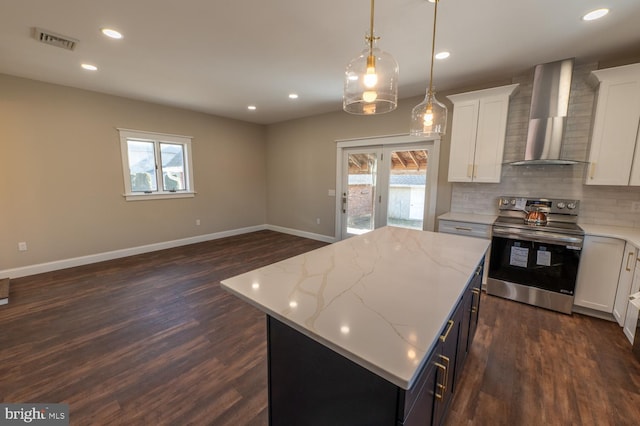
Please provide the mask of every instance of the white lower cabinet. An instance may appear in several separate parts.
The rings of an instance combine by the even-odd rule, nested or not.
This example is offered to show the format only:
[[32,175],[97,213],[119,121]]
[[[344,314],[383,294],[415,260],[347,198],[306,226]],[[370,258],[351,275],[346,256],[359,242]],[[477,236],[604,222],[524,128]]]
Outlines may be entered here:
[[624,255],[621,266],[618,284],[613,311],[613,315],[620,326],[624,326],[628,304],[628,298],[631,293],[631,287],[634,276],[634,272],[636,265],[636,259],[638,256],[638,249],[633,245],[629,243],[626,243]]
[[574,298],[574,305],[608,313],[613,312],[621,265],[621,261],[625,248],[625,241],[619,239],[586,235],[581,255]]
[[[636,331],[637,324],[639,313],[638,309],[630,303],[627,303],[627,309],[624,324],[624,332],[631,344],[633,344]],[[632,283],[630,293],[632,294],[640,291],[640,259],[636,259],[636,264]],[[627,302],[628,300],[628,294],[627,296]]]

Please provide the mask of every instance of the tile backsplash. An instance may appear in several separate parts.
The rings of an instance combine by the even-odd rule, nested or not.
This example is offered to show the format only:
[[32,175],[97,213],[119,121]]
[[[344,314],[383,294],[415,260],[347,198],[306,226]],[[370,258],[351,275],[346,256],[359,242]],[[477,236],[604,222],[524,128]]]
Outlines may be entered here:
[[[562,148],[563,157],[586,162],[578,165],[539,165],[519,166],[503,165],[500,184],[470,183],[452,183],[451,212],[494,214],[498,212],[498,197],[503,195],[576,199],[581,200],[579,222],[586,223],[620,226],[640,227],[640,187],[604,186],[596,186],[584,185],[587,169],[588,150],[591,126],[596,90],[587,81],[592,70],[598,69],[596,62],[574,67],[565,136]],[[520,83],[517,93],[512,97],[509,108],[504,155],[504,163],[523,159],[527,133],[533,78],[533,69],[530,73],[513,78],[513,83]]]

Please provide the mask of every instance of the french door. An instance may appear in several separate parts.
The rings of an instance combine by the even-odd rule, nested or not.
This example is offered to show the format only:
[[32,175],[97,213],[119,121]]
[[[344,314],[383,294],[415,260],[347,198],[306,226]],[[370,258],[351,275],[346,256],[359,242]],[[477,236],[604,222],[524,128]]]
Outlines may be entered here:
[[396,144],[347,147],[341,149],[340,166],[339,218],[341,239],[365,233],[382,226],[389,225],[417,229],[429,229],[425,221],[429,219],[429,206],[432,186],[429,181],[433,174],[430,169],[430,156],[433,152],[433,140],[428,143]]

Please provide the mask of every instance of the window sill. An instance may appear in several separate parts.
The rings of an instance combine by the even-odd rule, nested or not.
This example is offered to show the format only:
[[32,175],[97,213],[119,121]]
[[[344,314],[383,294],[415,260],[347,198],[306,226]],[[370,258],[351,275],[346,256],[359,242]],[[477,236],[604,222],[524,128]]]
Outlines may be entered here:
[[153,193],[147,194],[143,193],[139,193],[123,194],[127,202],[128,201],[132,201],[155,200],[167,199],[186,198],[191,198],[195,197],[196,192],[182,191],[181,192],[169,193]]

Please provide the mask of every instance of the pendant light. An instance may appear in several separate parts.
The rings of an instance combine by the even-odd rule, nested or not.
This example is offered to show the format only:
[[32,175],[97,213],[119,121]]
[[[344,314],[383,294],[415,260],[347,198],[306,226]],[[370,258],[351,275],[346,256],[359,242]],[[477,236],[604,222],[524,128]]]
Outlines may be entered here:
[[363,115],[379,114],[393,111],[397,106],[397,98],[398,64],[392,56],[376,47],[376,42],[380,39],[374,35],[374,0],[371,0],[370,33],[365,37],[367,46],[360,55],[351,61],[346,67],[345,74],[343,100],[343,110],[349,113]]
[[446,106],[437,100],[433,88],[433,70],[435,51],[435,43],[436,29],[437,11],[439,0],[435,0],[431,57],[429,84],[424,101],[413,108],[410,134],[414,136],[420,136],[427,137],[444,135],[446,133],[447,115],[447,110]]

